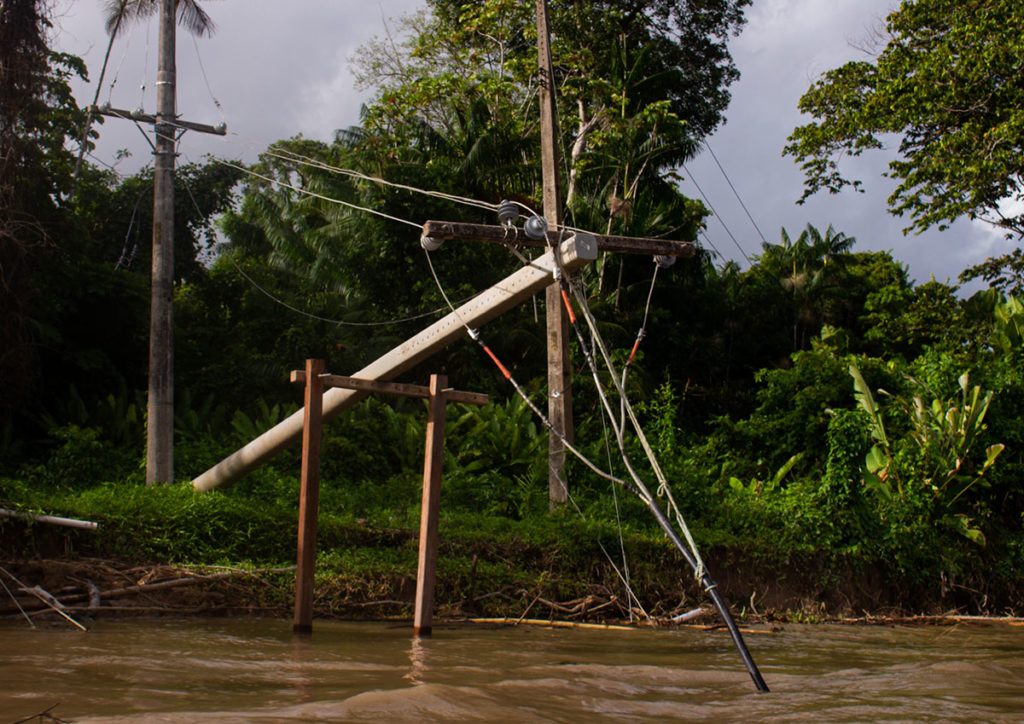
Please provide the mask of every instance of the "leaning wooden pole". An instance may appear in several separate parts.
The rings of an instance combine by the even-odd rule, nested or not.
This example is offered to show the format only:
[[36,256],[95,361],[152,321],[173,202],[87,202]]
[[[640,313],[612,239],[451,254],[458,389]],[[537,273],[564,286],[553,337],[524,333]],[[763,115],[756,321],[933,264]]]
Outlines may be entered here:
[[[550,251],[522,268],[358,372],[353,377],[375,380],[390,380],[426,359],[466,334],[466,327],[475,328],[495,318],[548,286],[555,267],[554,254]],[[302,433],[303,414],[300,410],[192,480],[194,489],[206,491],[234,482],[298,440]],[[569,272],[577,270],[596,259],[597,253],[593,236],[580,235],[568,238],[559,248],[562,268]],[[334,388],[323,395],[323,413],[325,422],[365,398],[370,392]]]

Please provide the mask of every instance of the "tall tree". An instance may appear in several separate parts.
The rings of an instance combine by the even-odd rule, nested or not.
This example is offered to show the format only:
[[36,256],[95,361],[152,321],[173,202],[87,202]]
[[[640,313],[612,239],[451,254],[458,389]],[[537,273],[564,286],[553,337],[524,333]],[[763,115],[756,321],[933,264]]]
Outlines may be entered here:
[[49,23],[44,13],[45,4],[36,0],[10,0],[0,3],[0,391],[0,414],[16,408],[26,394],[34,345],[31,298],[35,286],[33,279],[62,219],[58,201],[66,193],[74,160],[65,148],[65,141],[83,119],[71,96],[67,78],[75,74],[84,76],[84,67],[79,59],[49,52],[44,35]]
[[1021,157],[1024,152],[1024,73],[1020,72],[1024,49],[1024,15],[1017,0],[907,0],[886,19],[887,42],[875,58],[848,63],[827,73],[801,98],[800,109],[817,120],[795,129],[784,152],[801,163],[806,176],[804,199],[823,188],[835,193],[848,186],[859,188],[862,182],[845,178],[838,164],[843,155],[857,156],[869,149],[886,149],[887,134],[899,134],[898,154],[889,164],[888,175],[899,182],[888,202],[893,213],[910,216],[909,230],[920,232],[934,226],[944,228],[960,217],[985,219],[1011,234],[1024,236],[1024,210],[1007,202],[1024,200]]
[[785,228],[781,229],[781,244],[763,244],[763,251],[758,260],[757,272],[778,283],[789,298],[791,306],[793,351],[807,348],[811,338],[821,328],[824,297],[835,287],[830,287],[830,271],[835,267],[834,260],[854,246],[856,240],[829,226],[824,235],[812,225],[808,225],[794,241]]
[[[549,3],[556,82],[569,172],[567,179],[574,193],[582,182],[579,165],[593,138],[605,159],[588,166],[593,202],[606,203],[609,188],[624,200],[641,172],[651,179],[694,153],[698,141],[718,127],[729,98],[727,87],[738,77],[725,43],[741,26],[747,0],[672,1],[662,0],[585,2],[569,0]],[[407,40],[399,47],[390,39],[374,42],[358,58],[360,84],[376,91],[364,124],[396,155],[407,149],[410,138],[420,146],[427,130],[432,142],[462,151],[462,172],[482,161],[491,170],[479,191],[487,199],[518,193],[536,198],[537,125],[532,112],[537,86],[534,27],[530,4],[507,0],[487,0],[471,3],[458,0],[429,0],[430,12],[407,21]]]
[[[131,23],[152,17],[159,9],[159,0],[106,0],[105,11],[107,32],[115,36],[125,27]],[[215,28],[213,21],[201,6],[197,0],[175,0],[178,23],[197,36],[211,35]]]

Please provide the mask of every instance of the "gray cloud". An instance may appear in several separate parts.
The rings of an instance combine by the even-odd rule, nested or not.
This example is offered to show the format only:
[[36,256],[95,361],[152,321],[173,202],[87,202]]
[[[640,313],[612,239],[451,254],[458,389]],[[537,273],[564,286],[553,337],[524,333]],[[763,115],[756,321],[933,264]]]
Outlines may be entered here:
[[[788,134],[802,121],[796,107],[799,97],[819,74],[856,56],[894,4],[892,0],[758,0],[749,11],[749,24],[730,46],[743,77],[734,87],[727,123],[709,142],[768,242],[777,242],[781,226],[798,233],[808,222],[823,229],[829,224],[858,239],[858,250],[891,249],[917,280],[956,278],[962,268],[1014,247],[982,223],[959,222],[949,231],[903,236],[905,221],[888,215],[885,201],[892,183],[882,177],[886,161],[881,153],[856,160],[848,168],[866,182],[867,194],[820,195],[797,207],[803,177],[791,159],[780,156]],[[364,95],[355,91],[348,59],[370,38],[386,34],[385,20],[423,7],[423,0],[293,0],[286,4],[257,0],[226,0],[207,4],[218,28],[213,37],[195,40],[182,31],[178,39],[178,108],[184,119],[213,124],[226,121],[231,135],[224,139],[189,132],[182,141],[184,160],[200,160],[204,153],[250,160],[270,142],[298,134],[328,140],[335,129],[355,124]],[[156,22],[151,27],[137,26],[115,44],[101,98],[118,107],[155,109]],[[85,58],[95,83],[106,47],[100,0],[59,0],[55,6],[57,47]],[[759,253],[761,240],[711,156],[705,152],[687,167],[748,255]],[[141,133],[125,121],[108,119],[95,156],[129,174],[150,161],[150,150]],[[709,221],[707,237],[726,258],[743,258],[716,218]],[[77,86],[79,103],[91,102],[96,85]],[[117,163],[114,153],[126,147],[133,157]],[[681,185],[685,194],[699,196],[690,180]]]

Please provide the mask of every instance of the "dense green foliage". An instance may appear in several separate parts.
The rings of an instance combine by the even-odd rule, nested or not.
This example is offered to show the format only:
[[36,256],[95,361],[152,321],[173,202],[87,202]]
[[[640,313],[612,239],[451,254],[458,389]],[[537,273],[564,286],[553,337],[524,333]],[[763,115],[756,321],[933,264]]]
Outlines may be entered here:
[[959,217],[984,218],[1016,234],[1024,234],[1024,216],[1001,205],[1006,200],[1020,199],[1021,153],[1024,148],[1024,83],[1021,79],[1021,58],[1024,53],[1024,13],[1014,0],[907,0],[886,19],[885,46],[873,61],[854,61],[826,73],[801,99],[800,109],[818,119],[795,130],[786,151],[802,162],[807,178],[807,195],[824,188],[833,192],[861,182],[847,180],[838,169],[838,158],[884,147],[885,134],[900,134],[899,157],[889,163],[889,175],[900,182],[889,200],[894,213],[909,215],[913,231],[946,226]]
[[[363,79],[377,90],[363,123],[328,142],[294,139],[271,146],[251,168],[215,161],[179,169],[176,217],[176,485],[148,489],[142,483],[150,170],[121,180],[85,164],[70,195],[71,164],[63,142],[77,136],[82,118],[65,87],[74,59],[53,59],[39,71],[50,89],[32,112],[54,120],[26,137],[48,152],[24,157],[41,171],[17,203],[45,223],[48,243],[20,234],[17,252],[33,273],[12,287],[22,326],[5,326],[1,350],[20,350],[23,376],[0,379],[0,506],[98,519],[105,535],[80,550],[129,557],[280,565],[292,559],[298,483],[298,454],[288,451],[229,490],[197,495],[184,482],[295,410],[302,394],[286,379],[308,357],[325,358],[330,371],[348,375],[405,339],[447,307],[417,237],[400,219],[451,218],[494,223],[487,205],[465,208],[455,196],[540,206],[533,103],[532,24],[522,2],[435,3],[397,62],[388,45],[369,49]],[[1013,280],[992,269],[993,288],[966,300],[955,288],[932,281],[916,286],[889,253],[854,251],[855,239],[835,229],[809,227],[766,244],[747,270],[700,255],[657,274],[648,259],[611,259],[577,280],[619,371],[647,322],[624,384],[700,547],[727,561],[743,559],[774,576],[801,566],[808,597],[835,589],[841,577],[879,581],[873,605],[936,606],[982,611],[1022,607],[1024,494],[1024,305]],[[569,210],[580,225],[627,234],[693,236],[705,210],[676,191],[671,171],[720,120],[734,72],[722,43],[741,24],[744,1],[650,4],[644,21],[636,3],[551,3],[564,116],[577,118],[577,133],[565,137]],[[452,585],[471,589],[483,570],[502,586],[548,573],[585,578],[624,537],[635,573],[674,559],[645,504],[574,459],[568,465],[573,507],[548,512],[545,429],[475,344],[456,344],[405,376],[412,383],[443,371],[455,387],[492,394],[489,407],[449,406],[443,504]],[[332,569],[408,575],[413,570],[425,412],[421,402],[369,399],[326,427],[322,457],[321,558]],[[535,401],[545,394],[545,340],[539,300],[488,324],[481,333]],[[450,299],[462,299],[504,277],[519,261],[501,246],[448,244],[429,258]],[[625,479],[627,472],[577,343],[574,347],[577,445],[597,466]],[[635,435],[621,444],[649,487],[657,489]],[[413,194],[407,187],[444,191],[446,196]]]

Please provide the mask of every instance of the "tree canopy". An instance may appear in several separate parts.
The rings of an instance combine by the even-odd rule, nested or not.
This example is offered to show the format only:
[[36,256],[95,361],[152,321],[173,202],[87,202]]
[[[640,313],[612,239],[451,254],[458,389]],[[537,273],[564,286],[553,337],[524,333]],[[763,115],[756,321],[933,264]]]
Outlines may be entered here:
[[884,149],[894,133],[899,137],[895,158],[890,161],[887,174],[899,182],[888,202],[893,213],[910,216],[908,231],[920,232],[932,227],[944,228],[960,217],[987,220],[1011,234],[1024,235],[1024,212],[1008,203],[1023,200],[1022,178],[1024,143],[1024,14],[1017,0],[907,0],[886,19],[887,43],[875,58],[848,63],[830,71],[812,85],[800,101],[799,108],[817,120],[795,129],[784,152],[801,164],[806,176],[804,199],[823,188],[835,193],[848,186],[859,188],[862,181],[846,178],[839,166],[842,156],[858,156],[868,149]]

